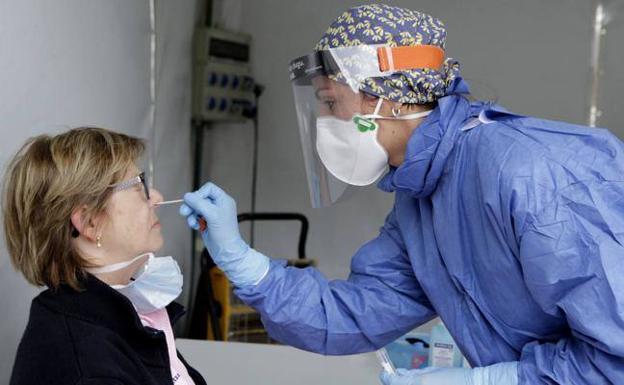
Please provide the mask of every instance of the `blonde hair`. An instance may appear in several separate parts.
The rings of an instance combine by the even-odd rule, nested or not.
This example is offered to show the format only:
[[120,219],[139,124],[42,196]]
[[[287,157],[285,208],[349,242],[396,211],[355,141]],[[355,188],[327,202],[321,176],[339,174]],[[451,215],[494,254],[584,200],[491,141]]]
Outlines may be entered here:
[[83,206],[87,207],[84,221],[103,212],[112,192],[111,186],[124,178],[130,167],[138,161],[143,154],[145,145],[141,139],[101,128],[89,127],[80,127],[55,136],[43,135],[29,139],[18,152],[9,164],[4,180],[3,210],[5,236],[13,265],[34,285],[55,288],[62,284],[67,284],[76,289],[80,289],[79,280],[84,277],[84,268],[90,265],[72,246],[71,237],[74,230],[70,217],[75,209]]

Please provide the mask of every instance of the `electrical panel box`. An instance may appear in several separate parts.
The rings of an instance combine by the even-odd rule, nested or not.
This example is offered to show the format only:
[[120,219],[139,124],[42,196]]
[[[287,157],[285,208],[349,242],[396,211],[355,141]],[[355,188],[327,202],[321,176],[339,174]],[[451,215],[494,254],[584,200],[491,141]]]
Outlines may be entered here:
[[251,74],[250,57],[251,39],[249,35],[212,28],[202,28],[197,31],[195,43],[194,75],[193,84],[193,118],[200,121],[230,121],[243,120],[249,117],[251,113],[255,109],[254,80]]

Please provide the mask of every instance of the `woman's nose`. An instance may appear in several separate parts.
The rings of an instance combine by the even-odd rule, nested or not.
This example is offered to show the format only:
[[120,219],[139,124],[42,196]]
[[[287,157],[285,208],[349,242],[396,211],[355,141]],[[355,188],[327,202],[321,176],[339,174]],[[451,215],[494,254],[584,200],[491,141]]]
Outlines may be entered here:
[[161,193],[157,190],[153,188],[150,188],[150,200],[152,204],[156,204],[163,201],[163,197]]

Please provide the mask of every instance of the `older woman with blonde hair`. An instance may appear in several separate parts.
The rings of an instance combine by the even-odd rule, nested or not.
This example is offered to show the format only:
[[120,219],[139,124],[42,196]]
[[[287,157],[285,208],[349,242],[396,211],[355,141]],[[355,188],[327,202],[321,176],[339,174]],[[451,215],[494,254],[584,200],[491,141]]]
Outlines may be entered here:
[[10,163],[4,182],[4,222],[6,239],[12,262],[31,284],[48,287],[33,300],[28,325],[19,346],[11,380],[13,385],[46,384],[185,384],[206,384],[200,374],[188,365],[175,349],[172,325],[183,313],[182,307],[173,301],[181,292],[183,275],[172,257],[154,257],[154,253],[162,247],[163,240],[154,205],[163,199],[158,191],[149,188],[144,175],[137,166],[144,150],[141,139],[99,128],[77,128],[56,136],[44,135],[29,139]]

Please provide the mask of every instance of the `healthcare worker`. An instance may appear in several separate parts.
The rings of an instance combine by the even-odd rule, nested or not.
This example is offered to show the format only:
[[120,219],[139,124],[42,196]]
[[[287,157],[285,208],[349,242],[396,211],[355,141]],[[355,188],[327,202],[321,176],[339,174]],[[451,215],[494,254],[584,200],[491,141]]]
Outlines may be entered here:
[[516,115],[493,103],[471,102],[468,85],[460,78],[458,62],[445,56],[446,33],[442,23],[428,14],[377,4],[350,8],[331,25],[311,55],[292,61],[290,68],[307,171],[314,205],[329,205],[341,195],[345,185],[371,185],[390,167],[377,186],[395,195],[395,203],[377,237],[361,247],[353,257],[349,279],[329,281],[317,270],[289,268],[249,247],[239,236],[235,201],[211,182],[195,192],[186,194],[181,213],[195,229],[199,214],[209,223],[202,236],[209,253],[237,288],[237,295],[259,311],[272,338],[306,350],[333,355],[360,353],[377,349],[437,315],[441,318],[473,368],[404,371],[396,375],[382,374],[384,384],[469,385],[583,385],[624,384],[624,145],[608,131]]

